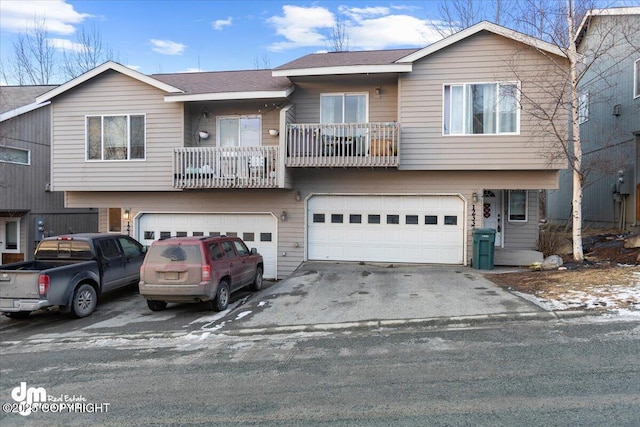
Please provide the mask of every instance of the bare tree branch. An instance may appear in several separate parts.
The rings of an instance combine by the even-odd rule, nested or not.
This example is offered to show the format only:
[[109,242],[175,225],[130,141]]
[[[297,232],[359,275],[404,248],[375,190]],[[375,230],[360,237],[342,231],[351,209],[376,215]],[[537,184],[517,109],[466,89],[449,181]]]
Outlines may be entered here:
[[345,23],[340,19],[338,19],[335,25],[332,29],[330,37],[331,46],[331,50],[335,52],[349,51],[349,39]]

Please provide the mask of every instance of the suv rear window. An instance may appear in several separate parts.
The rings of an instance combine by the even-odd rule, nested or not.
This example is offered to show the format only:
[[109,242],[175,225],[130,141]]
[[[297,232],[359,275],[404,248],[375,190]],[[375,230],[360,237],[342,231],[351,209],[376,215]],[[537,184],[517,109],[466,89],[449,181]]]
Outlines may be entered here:
[[152,245],[147,254],[148,262],[157,263],[175,262],[188,263],[202,263],[202,258],[201,247],[197,244],[192,244],[190,245]]

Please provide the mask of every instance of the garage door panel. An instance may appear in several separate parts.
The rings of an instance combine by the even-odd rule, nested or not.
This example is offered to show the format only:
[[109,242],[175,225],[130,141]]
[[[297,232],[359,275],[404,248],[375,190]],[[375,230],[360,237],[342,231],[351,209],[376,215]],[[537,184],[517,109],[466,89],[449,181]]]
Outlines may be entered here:
[[267,214],[196,214],[145,213],[136,219],[137,238],[140,242],[148,246],[155,240],[159,239],[163,233],[167,233],[171,236],[175,236],[179,233],[184,233],[188,236],[205,236],[221,234],[235,236],[242,238],[247,237],[254,238],[246,241],[248,248],[256,248],[263,257],[265,269],[264,274],[265,278],[277,278],[277,224],[274,216]]
[[[307,248],[308,259],[356,261],[444,263],[459,264],[463,262],[464,237],[464,203],[459,197],[453,196],[313,196],[308,203],[308,237]],[[325,223],[313,222],[313,214],[324,214]],[[335,219],[342,216],[343,222],[338,224],[331,223],[332,215]],[[351,215],[361,218],[360,222],[351,220]]]

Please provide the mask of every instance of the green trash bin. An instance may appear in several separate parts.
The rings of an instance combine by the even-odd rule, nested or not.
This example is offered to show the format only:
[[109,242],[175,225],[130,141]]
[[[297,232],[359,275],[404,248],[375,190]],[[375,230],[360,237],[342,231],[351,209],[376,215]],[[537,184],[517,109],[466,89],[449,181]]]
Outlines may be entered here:
[[477,228],[473,230],[473,246],[472,267],[476,269],[487,270],[492,270],[494,267],[494,256],[495,238],[496,230],[491,228]]

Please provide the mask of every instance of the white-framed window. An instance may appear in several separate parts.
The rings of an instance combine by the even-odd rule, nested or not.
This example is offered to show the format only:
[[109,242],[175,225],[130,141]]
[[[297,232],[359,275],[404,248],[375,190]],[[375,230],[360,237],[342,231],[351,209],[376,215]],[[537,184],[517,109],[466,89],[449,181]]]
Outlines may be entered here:
[[578,95],[578,123],[581,124],[586,122],[589,118],[589,92],[583,92]]
[[368,123],[367,101],[369,95],[365,93],[326,93],[320,95],[320,123],[325,124],[358,123]]
[[0,162],[11,163],[25,165],[30,165],[30,152],[29,150],[12,147],[4,146],[0,146]]
[[262,128],[260,115],[241,115],[239,116],[220,116],[216,117],[217,139],[217,143],[218,147],[261,146],[261,132]]
[[640,59],[639,59],[634,62],[634,99],[640,97]]
[[443,135],[511,134],[518,134],[520,130],[519,82],[490,82],[488,83],[475,83],[445,84],[443,91]]
[[86,160],[144,160],[146,149],[146,116],[141,114],[125,115],[86,116]]
[[20,219],[5,219],[2,232],[0,232],[0,237],[3,237],[3,242],[0,242],[0,249],[5,252],[18,253],[20,252]]
[[528,218],[528,205],[527,190],[509,190],[508,217],[508,222],[527,222]]

